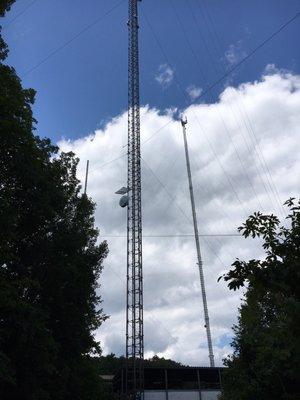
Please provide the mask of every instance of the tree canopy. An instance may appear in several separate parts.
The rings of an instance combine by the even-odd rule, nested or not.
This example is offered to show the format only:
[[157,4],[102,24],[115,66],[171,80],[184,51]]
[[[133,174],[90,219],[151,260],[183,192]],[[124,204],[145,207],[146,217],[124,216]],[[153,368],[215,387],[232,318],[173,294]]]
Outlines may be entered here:
[[[35,93],[33,89],[24,89],[14,69],[4,63],[8,52],[7,46],[1,37],[0,47],[0,229],[0,398],[4,400],[22,399],[26,400],[101,399],[101,382],[89,356],[102,353],[93,333],[106,317],[101,308],[98,284],[103,262],[108,250],[106,242],[97,244],[98,231],[94,226],[94,214],[95,204],[85,195],[81,195],[81,188],[76,175],[78,160],[72,153],[63,153],[46,138],[42,139],[34,135],[35,125],[32,110]],[[4,15],[14,1],[0,1],[0,15]]]
[[[125,366],[126,359],[123,355],[119,357],[112,353],[105,356],[98,357],[94,357],[93,360],[97,369],[98,369],[99,374],[116,374],[121,368]],[[176,368],[183,367],[183,365],[170,359],[166,359],[163,357],[159,357],[155,355],[151,358],[144,360],[144,368],[150,367],[167,368]]]
[[300,312],[299,283],[300,273],[299,267],[300,255],[300,202],[291,197],[285,204],[289,210],[289,214],[283,227],[277,217],[273,215],[264,215],[258,212],[248,218],[245,224],[239,228],[245,237],[260,237],[263,241],[263,248],[266,254],[263,260],[254,259],[247,261],[237,260],[232,264],[233,268],[223,277],[232,291],[241,287],[245,287],[246,291],[244,299],[239,311],[238,325],[234,326],[233,355],[225,360],[226,369],[223,378],[224,400],[258,400],[262,399],[295,400],[300,398],[299,378],[300,362]]

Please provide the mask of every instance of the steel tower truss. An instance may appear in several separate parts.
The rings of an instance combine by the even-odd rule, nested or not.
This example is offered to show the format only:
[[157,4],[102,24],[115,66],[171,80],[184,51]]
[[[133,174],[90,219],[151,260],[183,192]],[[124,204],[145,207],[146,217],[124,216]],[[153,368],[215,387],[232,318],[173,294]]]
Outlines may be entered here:
[[129,18],[128,22],[129,38],[128,61],[128,184],[127,231],[127,308],[126,317],[127,321],[126,326],[126,388],[127,398],[134,399],[141,399],[143,391],[143,369],[144,347],[143,320],[143,284],[142,261],[142,227],[141,204],[141,165],[140,142],[140,110],[139,87],[138,17],[138,0],[129,0]]

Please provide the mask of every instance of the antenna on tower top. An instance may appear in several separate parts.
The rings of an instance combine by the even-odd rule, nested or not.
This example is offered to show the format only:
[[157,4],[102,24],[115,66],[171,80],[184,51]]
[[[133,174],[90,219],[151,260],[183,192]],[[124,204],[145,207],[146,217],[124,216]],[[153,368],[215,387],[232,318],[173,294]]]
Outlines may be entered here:
[[187,117],[183,115],[181,117],[181,125],[184,127],[187,123]]

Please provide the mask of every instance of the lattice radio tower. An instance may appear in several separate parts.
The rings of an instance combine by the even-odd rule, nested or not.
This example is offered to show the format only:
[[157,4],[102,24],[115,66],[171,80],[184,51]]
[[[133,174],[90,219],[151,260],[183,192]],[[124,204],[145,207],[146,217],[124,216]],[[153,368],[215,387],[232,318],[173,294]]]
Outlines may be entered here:
[[126,390],[127,398],[136,400],[142,398],[143,388],[143,369],[144,347],[143,320],[143,282],[142,259],[142,226],[141,203],[141,165],[140,142],[140,114],[139,81],[138,20],[138,0],[129,0],[129,12],[128,29],[129,33],[128,62],[128,180],[127,184],[128,192],[127,219],[127,286],[126,339]]

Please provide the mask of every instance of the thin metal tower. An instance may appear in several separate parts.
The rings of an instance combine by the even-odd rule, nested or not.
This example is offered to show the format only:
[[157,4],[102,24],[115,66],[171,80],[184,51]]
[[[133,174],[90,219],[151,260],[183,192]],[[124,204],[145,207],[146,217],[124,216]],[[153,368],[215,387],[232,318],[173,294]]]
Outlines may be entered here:
[[88,179],[89,165],[89,160],[87,160],[86,169],[85,182],[84,189],[84,193],[86,196],[87,188]]
[[136,400],[142,398],[143,390],[143,369],[144,347],[143,320],[143,284],[142,261],[142,226],[141,203],[141,166],[140,143],[140,111],[139,88],[139,62],[138,39],[138,7],[137,3],[142,0],[129,0],[129,18],[128,23],[129,37],[128,60],[128,180],[127,184],[128,190],[127,223],[127,281],[126,344],[126,390],[127,398]]
[[183,134],[185,150],[186,161],[187,171],[189,183],[189,189],[190,195],[193,220],[195,240],[197,253],[200,281],[204,313],[205,325],[207,336],[208,348],[210,364],[211,368],[215,366],[214,361],[214,357],[213,352],[211,335],[206,294],[202,259],[201,255],[199,237],[196,212],[194,196],[193,188],[191,171],[188,146],[186,134],[186,129],[187,119],[181,118],[181,122],[183,130]]

